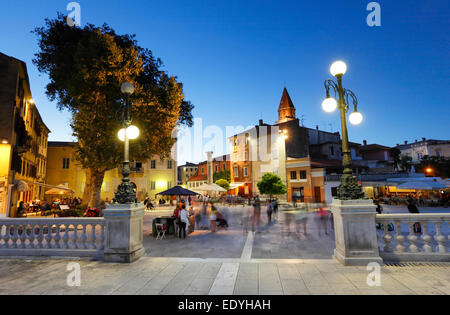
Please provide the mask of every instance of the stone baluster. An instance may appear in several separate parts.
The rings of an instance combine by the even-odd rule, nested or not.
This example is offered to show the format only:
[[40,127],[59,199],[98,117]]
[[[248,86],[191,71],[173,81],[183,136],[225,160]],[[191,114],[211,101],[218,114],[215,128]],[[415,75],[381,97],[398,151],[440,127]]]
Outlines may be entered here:
[[410,244],[409,248],[409,252],[414,253],[420,252],[416,244],[419,238],[418,237],[414,231],[414,224],[416,223],[410,222],[408,223],[409,229],[409,234],[407,238],[409,240]]
[[73,224],[74,228],[74,232],[72,236],[72,248],[77,249],[79,249],[78,238],[78,224],[76,223]]
[[48,224],[47,225],[48,229],[47,232],[47,236],[45,238],[46,241],[45,248],[48,249],[52,248],[52,243],[51,245],[52,237],[52,224],[50,223]]
[[88,249],[87,240],[88,239],[86,229],[87,228],[86,224],[83,223],[82,225],[82,229],[81,244],[83,249]]
[[445,245],[447,238],[442,232],[442,226],[443,222],[435,222],[436,228],[436,236],[435,238],[438,244],[437,249],[438,252],[441,253],[447,253],[447,249],[446,249]]
[[96,239],[96,224],[91,224],[91,234],[90,247],[91,249],[95,249],[97,248]]
[[4,233],[2,237],[4,242],[2,248],[9,248],[10,234],[10,227],[9,225],[5,225],[4,228]]
[[27,224],[23,224],[25,225],[20,225],[19,228],[21,227],[22,229],[20,236],[20,243],[21,241],[19,248],[24,249],[28,246],[26,246],[27,234]]
[[11,248],[16,248],[14,249],[18,248],[18,244],[17,243],[19,239],[18,231],[18,227],[17,225],[13,225],[13,231],[12,240],[12,244]]
[[425,253],[431,253],[433,252],[433,248],[431,245],[433,238],[430,234],[429,231],[429,225],[428,220],[427,222],[423,222],[422,227],[423,231],[423,235],[422,238],[424,242],[424,246],[423,247]]
[[384,234],[383,239],[385,244],[384,248],[384,252],[392,252],[393,250],[392,246],[390,245],[392,241],[393,237],[390,235],[388,227],[389,225],[389,221],[385,221],[383,224]]
[[397,221],[395,222],[396,230],[396,239],[397,243],[396,250],[397,252],[402,253],[406,251],[406,247],[404,245],[405,238],[401,231],[401,227],[402,223],[401,221]]
[[60,240],[61,242],[61,236],[60,232],[61,224],[56,224],[56,234],[54,238],[55,244],[55,248],[60,249],[61,247]]
[[102,224],[100,229],[99,248],[100,250],[104,250],[105,248],[105,226],[106,225]]
[[63,243],[63,248],[65,249],[69,249],[69,239],[70,241],[69,234],[69,230],[70,224],[66,224],[68,223],[64,224],[64,228]]
[[35,228],[34,224],[31,224],[30,226],[30,230],[29,243],[27,247],[27,248],[34,249],[35,247],[35,242],[34,244],[36,237]]
[[43,248],[44,248],[43,242],[44,238],[44,227],[41,223],[41,225],[38,225],[39,232],[38,235],[37,239],[38,241],[38,248],[42,249]]

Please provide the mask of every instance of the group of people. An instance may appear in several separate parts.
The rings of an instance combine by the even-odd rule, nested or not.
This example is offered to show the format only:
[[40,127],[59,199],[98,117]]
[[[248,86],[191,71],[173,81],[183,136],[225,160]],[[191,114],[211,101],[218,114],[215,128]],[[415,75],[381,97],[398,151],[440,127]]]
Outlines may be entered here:
[[179,201],[172,215],[175,223],[175,234],[180,238],[186,238],[187,232],[197,230],[208,230],[213,233],[220,229],[228,229],[228,213],[227,209],[219,209],[211,202],[205,202],[207,201],[200,202],[189,199]]

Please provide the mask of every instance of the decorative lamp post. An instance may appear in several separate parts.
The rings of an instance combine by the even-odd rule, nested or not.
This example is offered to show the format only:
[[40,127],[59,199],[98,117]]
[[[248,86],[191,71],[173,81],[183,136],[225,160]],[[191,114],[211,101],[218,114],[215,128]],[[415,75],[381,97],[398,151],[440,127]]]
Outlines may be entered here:
[[[346,119],[346,114],[349,110],[349,98],[351,99],[354,106],[354,112],[349,117],[350,123],[357,125],[361,123],[364,117],[358,112],[357,107],[358,103],[357,98],[353,92],[342,87],[342,77],[347,71],[347,67],[345,63],[341,61],[337,61],[331,65],[330,73],[337,79],[337,83],[330,79],[326,80],[325,83],[326,94],[327,98],[322,102],[322,107],[325,112],[331,113],[338,107],[340,111],[342,130],[342,142],[343,164],[344,170],[341,179],[341,183],[337,191],[337,198],[341,200],[347,200],[362,199],[364,196],[362,189],[356,177],[352,173],[352,160],[348,137],[348,133]],[[330,92],[331,88],[334,92],[334,97],[330,97]],[[338,96],[338,100],[336,100],[336,96]]]
[[129,140],[136,139],[139,135],[139,129],[136,127],[131,125],[132,121],[130,115],[130,109],[129,98],[134,92],[134,86],[128,82],[124,82],[121,87],[121,91],[125,96],[125,102],[124,115],[122,121],[123,129],[120,130],[118,134],[119,139],[124,142],[124,159],[122,169],[122,182],[119,186],[117,191],[115,194],[115,201],[120,204],[131,204],[136,202],[136,194],[134,190],[134,187],[130,181],[129,174],[130,176],[129,145]]

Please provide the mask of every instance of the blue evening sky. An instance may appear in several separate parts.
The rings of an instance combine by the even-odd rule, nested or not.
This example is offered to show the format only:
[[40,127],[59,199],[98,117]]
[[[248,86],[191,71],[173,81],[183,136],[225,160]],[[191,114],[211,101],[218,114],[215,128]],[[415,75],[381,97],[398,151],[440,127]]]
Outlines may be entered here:
[[[299,115],[304,115],[304,126],[326,130],[340,131],[339,113],[325,114],[320,105],[324,95],[323,81],[330,76],[328,68],[334,60],[343,59],[349,67],[343,86],[354,91],[359,99],[359,110],[366,116],[363,125],[349,128],[350,140],[361,143],[365,138],[370,143],[378,143],[390,146],[423,137],[437,139],[450,139],[450,90],[449,86],[450,70],[450,2],[446,0],[379,1],[382,12],[382,27],[369,27],[366,23],[368,0],[291,1],[215,0],[156,1],[84,0],[80,2],[82,10],[82,24],[87,22],[100,25],[106,22],[119,33],[135,33],[140,44],[152,50],[154,55],[162,59],[168,72],[177,76],[184,84],[186,97],[195,105],[194,117],[203,118],[203,126],[216,125],[220,127],[256,124],[261,117],[268,122],[275,122],[282,89],[286,85]],[[46,75],[40,75],[31,61],[38,48],[35,35],[30,33],[32,29],[43,24],[45,18],[55,18],[57,11],[64,12],[69,1],[61,0],[31,1],[2,0],[0,4],[0,51],[25,61],[28,66],[33,96],[45,122],[52,131],[50,140],[71,141],[68,113],[58,111],[45,95]]]

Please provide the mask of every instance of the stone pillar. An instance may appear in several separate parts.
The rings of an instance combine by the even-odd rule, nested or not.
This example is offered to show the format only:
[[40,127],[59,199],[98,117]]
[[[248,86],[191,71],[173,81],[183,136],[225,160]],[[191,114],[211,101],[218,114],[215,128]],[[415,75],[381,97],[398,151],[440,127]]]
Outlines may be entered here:
[[369,263],[376,262],[381,265],[383,261],[379,254],[378,242],[376,232],[376,207],[371,200],[341,200],[333,199],[332,208],[334,219],[336,246],[333,257],[343,265],[356,266],[365,266]]
[[145,213],[145,207],[141,203],[137,204],[126,204],[108,205],[104,212],[106,241],[103,261],[110,262],[130,263],[137,260],[141,257],[145,255],[145,250],[143,247],[143,220]]
[[212,164],[213,158],[212,159],[213,153],[214,152],[206,152],[207,156],[207,173],[208,171],[207,177],[208,183],[209,185],[213,183],[213,168]]

